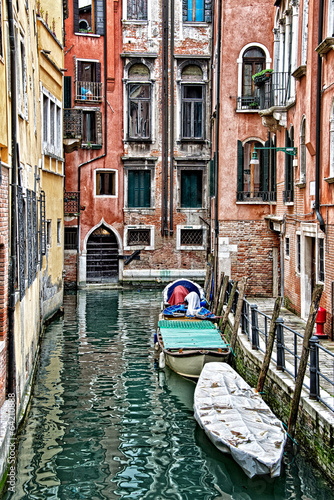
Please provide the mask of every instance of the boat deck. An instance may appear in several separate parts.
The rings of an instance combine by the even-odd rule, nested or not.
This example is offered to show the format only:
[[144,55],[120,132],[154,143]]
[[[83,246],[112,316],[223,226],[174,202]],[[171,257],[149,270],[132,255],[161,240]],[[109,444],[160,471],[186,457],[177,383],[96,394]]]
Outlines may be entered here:
[[219,330],[209,321],[200,320],[200,321],[161,320],[158,324],[165,349],[227,349],[228,345],[224,341]]

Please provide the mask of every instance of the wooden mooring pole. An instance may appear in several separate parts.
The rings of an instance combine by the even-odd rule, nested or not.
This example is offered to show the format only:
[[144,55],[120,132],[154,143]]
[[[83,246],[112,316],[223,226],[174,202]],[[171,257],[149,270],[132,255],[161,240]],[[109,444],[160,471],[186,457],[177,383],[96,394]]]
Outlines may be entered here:
[[221,273],[220,278],[219,284],[217,289],[216,290],[214,298],[212,310],[213,314],[217,315],[217,309],[219,302],[222,286],[223,285],[224,273]]
[[238,281],[234,281],[229,299],[225,311],[223,318],[220,321],[219,326],[223,334],[226,327],[228,319],[229,314],[232,308],[235,293],[237,289],[238,283]]
[[316,285],[313,291],[310,311],[304,334],[302,351],[295,386],[295,390],[291,404],[288,428],[289,435],[293,438],[294,437],[299,405],[303,382],[307,366],[308,357],[310,349],[309,342],[312,335],[323,289],[323,285]]
[[243,277],[241,280],[239,288],[239,293],[237,305],[234,319],[234,323],[233,330],[231,335],[230,342],[231,351],[233,352],[234,350],[237,338],[238,331],[240,323],[240,320],[242,312],[243,302],[247,278]]
[[216,314],[218,316],[220,316],[221,313],[223,308],[224,302],[225,297],[229,281],[229,276],[225,275],[223,279],[222,287],[221,288],[218,299],[218,302]]
[[276,331],[276,322],[279,316],[282,302],[282,297],[277,297],[275,303],[273,312],[271,322],[265,354],[260,373],[257,386],[257,392],[262,392],[269,367],[273,349]]

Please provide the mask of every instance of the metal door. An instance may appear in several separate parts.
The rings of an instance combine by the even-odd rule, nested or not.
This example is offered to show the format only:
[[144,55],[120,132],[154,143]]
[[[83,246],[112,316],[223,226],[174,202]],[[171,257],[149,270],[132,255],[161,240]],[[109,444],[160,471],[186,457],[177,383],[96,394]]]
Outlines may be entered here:
[[87,282],[118,282],[118,246],[116,236],[103,226],[94,231],[88,240],[87,245],[86,278]]

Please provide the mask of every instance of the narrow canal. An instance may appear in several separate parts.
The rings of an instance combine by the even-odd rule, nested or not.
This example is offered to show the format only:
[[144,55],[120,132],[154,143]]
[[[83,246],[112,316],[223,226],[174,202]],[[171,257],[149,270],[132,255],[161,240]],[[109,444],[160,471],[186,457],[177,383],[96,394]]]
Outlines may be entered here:
[[13,499],[54,499],[189,500],[232,499],[243,500],[286,499],[329,500],[334,499],[330,486],[326,485],[299,453],[295,457],[289,452],[285,453],[282,477],[274,480],[268,477],[249,480],[231,458],[220,453],[207,439],[194,420],[192,407],[195,384],[168,371],[158,370],[153,338],[160,308],[161,291],[132,291],[100,290],[83,292],[65,297],[65,314],[49,326],[42,340],[40,361],[29,416],[18,443],[18,461],[15,494],[5,497]]

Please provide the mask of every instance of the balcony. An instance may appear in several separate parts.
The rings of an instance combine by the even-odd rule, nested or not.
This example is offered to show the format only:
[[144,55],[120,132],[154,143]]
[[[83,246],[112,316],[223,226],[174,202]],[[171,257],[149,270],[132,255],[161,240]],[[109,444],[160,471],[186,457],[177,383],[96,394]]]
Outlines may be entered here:
[[101,102],[102,98],[103,84],[100,82],[90,82],[76,81],[76,100],[82,101],[95,102]]
[[237,199],[237,202],[256,203],[263,203],[276,202],[277,197],[276,192],[277,191],[238,191],[236,195]]
[[65,192],[64,195],[64,215],[67,216],[79,215],[80,213],[80,193],[78,192]]

